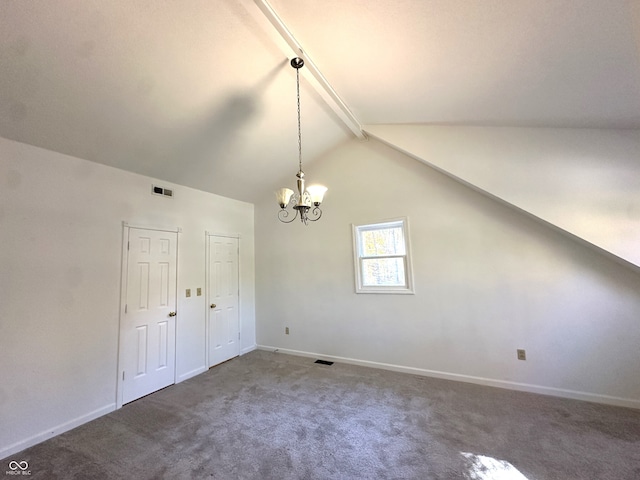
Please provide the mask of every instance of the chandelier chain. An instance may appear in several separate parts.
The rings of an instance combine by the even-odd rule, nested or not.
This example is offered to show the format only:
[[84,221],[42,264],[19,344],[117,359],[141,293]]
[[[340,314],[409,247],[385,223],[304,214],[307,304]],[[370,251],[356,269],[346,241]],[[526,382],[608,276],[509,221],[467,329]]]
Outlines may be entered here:
[[297,111],[298,133],[299,169],[299,171],[302,171],[302,160],[301,139],[301,120],[300,97],[300,87],[299,74],[299,70],[297,67],[296,72],[297,96]]

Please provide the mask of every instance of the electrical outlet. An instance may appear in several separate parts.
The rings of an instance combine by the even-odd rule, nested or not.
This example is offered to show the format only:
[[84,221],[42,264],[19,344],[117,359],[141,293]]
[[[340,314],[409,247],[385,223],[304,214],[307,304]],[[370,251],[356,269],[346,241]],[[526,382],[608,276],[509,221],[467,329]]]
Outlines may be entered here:
[[520,360],[526,360],[526,351],[523,349],[517,349],[517,359]]
[[198,287],[197,290],[197,296],[201,296],[202,295],[202,291],[201,287]]
[[186,297],[191,297],[191,289],[186,289]]
[[285,327],[285,334],[288,335],[289,335],[290,331],[289,333],[289,327]]

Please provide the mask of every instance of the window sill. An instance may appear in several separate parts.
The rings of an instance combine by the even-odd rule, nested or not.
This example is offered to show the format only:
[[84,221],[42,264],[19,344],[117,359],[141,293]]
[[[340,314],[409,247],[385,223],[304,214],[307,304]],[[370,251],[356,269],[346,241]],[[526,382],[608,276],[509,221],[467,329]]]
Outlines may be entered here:
[[355,294],[392,294],[411,295],[415,294],[414,289],[398,288],[376,288],[367,287],[363,288],[357,288]]

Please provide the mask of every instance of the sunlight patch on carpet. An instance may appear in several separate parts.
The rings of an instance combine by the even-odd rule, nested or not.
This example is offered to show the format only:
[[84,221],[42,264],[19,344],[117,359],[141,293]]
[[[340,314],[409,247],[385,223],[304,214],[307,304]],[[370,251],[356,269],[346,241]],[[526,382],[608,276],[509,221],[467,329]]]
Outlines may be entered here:
[[528,480],[520,471],[507,461],[498,459],[491,457],[461,451],[461,455],[467,459],[470,463],[469,468],[469,478],[472,480]]

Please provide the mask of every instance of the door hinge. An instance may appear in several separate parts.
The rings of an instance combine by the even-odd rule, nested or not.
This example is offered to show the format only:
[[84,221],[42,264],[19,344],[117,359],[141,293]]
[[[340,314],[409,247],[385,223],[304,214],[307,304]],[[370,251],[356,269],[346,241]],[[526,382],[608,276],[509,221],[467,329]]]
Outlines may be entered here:
[[127,313],[128,306],[126,303],[125,306],[124,312]]
[[124,382],[125,378],[125,371],[123,371],[122,374],[122,379]]
[[131,249],[130,248],[130,243],[128,240],[127,245],[127,250]]
[[240,332],[238,332],[238,340],[240,340]]

